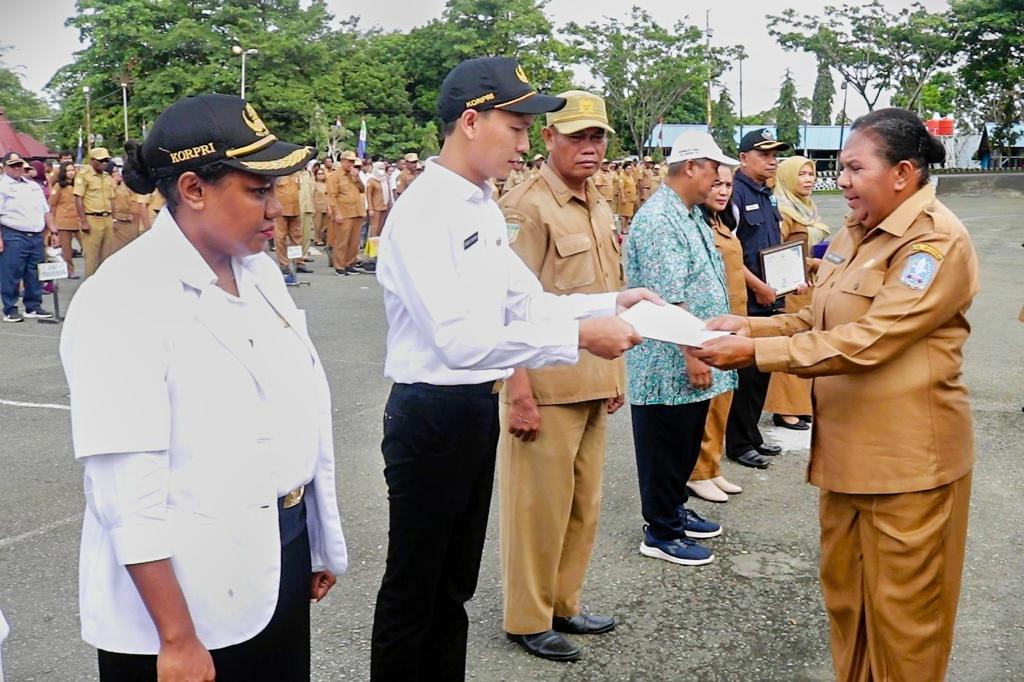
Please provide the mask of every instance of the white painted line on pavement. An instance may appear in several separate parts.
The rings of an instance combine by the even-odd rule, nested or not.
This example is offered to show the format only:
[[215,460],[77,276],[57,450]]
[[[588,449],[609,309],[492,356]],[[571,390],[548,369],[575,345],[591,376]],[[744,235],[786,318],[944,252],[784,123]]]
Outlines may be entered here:
[[38,334],[32,334],[13,332],[0,331],[0,334],[10,336],[14,336],[30,338],[38,338],[55,340],[59,340],[61,338],[58,336],[54,336]]
[[15,401],[0,399],[0,405],[5,405],[19,407],[29,407],[64,410],[71,410],[70,406],[66,405],[56,404],[38,403]]
[[45,535],[59,528],[70,524],[77,521],[81,518],[81,514],[75,514],[58,520],[45,525],[39,528],[16,535],[5,538],[0,538],[0,550],[2,550],[42,535]]

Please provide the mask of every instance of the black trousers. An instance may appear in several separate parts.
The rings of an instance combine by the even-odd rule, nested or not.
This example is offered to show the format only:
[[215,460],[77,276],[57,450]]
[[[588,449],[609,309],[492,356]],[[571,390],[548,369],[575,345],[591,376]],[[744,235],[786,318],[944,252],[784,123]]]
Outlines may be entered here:
[[[235,645],[210,651],[214,664],[217,682],[292,681],[298,682],[310,680],[310,595],[312,571],[309,540],[306,528],[306,506],[304,501],[288,510],[279,509],[279,522],[282,540],[281,557],[281,572],[277,605],[269,623],[261,632],[251,639]],[[153,655],[138,655],[115,653],[99,650],[98,656],[100,682],[157,682],[157,657]]]
[[688,500],[686,485],[698,459],[710,400],[680,405],[631,405],[632,426],[640,492],[642,514],[651,535],[660,540],[671,540],[683,537],[684,531],[678,508]]
[[729,414],[726,422],[725,449],[727,456],[736,457],[762,446],[764,441],[758,425],[763,409],[770,381],[771,373],[761,372],[755,365],[738,370],[738,387],[734,392]]
[[372,634],[371,680],[439,681],[464,680],[468,623],[465,604],[475,592],[489,512],[499,428],[497,401],[492,384],[446,387],[418,384],[395,384],[385,408],[382,445],[389,496],[389,539],[386,566],[376,604]]

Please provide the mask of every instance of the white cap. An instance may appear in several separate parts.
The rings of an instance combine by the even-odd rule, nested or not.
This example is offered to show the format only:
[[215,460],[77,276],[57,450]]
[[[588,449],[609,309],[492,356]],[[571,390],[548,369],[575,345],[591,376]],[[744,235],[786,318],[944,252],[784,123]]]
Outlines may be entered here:
[[726,156],[709,133],[701,131],[691,130],[683,133],[678,136],[672,146],[670,154],[666,159],[666,163],[673,164],[692,159],[700,159],[705,158],[729,166],[739,166],[739,161]]

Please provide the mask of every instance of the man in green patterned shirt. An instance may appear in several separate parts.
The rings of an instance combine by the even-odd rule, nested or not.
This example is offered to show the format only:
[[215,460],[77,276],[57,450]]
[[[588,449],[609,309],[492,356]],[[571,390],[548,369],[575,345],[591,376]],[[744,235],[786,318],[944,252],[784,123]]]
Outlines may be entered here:
[[[645,534],[639,553],[682,565],[710,564],[714,557],[712,551],[693,540],[720,535],[721,526],[686,508],[686,483],[698,458],[709,402],[714,396],[736,388],[736,373],[717,371],[688,356],[679,345],[651,340],[627,353],[628,388]],[[702,320],[726,313],[730,310],[722,260],[714,245],[713,236],[698,207],[709,195],[721,164],[736,166],[738,162],[724,155],[709,134],[695,131],[685,133],[677,139],[668,158],[669,175],[652,197],[636,212],[626,245],[625,266],[628,285],[649,287],[671,304],[681,305]]]

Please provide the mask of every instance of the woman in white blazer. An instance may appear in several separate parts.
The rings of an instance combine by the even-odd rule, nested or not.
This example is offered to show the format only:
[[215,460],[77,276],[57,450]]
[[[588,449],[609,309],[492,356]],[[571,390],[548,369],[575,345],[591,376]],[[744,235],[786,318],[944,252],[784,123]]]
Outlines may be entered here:
[[273,193],[274,178],[301,169],[316,151],[275,140],[252,107],[234,96],[204,95],[176,102],[157,119],[144,144],[126,143],[125,181],[137,193],[159,190],[168,202],[150,231],[122,250],[80,287],[69,309],[61,341],[61,355],[70,388],[75,457],[84,464],[86,505],[80,556],[80,604],[83,638],[99,650],[100,680],[298,680],[309,679],[310,640],[309,603],[323,599],[348,561],[336,499],[330,399],[326,376],[307,332],[304,314],[292,302],[275,263],[262,251],[282,210]]

